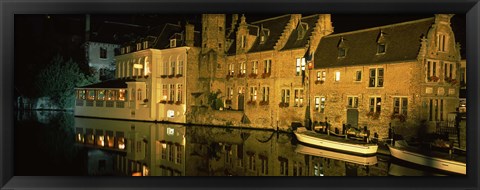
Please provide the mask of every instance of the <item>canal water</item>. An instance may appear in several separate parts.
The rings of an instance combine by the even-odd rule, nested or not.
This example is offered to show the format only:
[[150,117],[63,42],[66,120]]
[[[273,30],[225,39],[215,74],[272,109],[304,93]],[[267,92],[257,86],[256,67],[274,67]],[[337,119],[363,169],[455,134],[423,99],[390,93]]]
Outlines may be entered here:
[[44,111],[33,111],[29,112],[19,112],[15,115],[14,140],[15,176],[96,176],[100,175],[115,176],[436,176],[453,175],[444,172],[422,167],[394,159],[387,155],[378,154],[374,156],[365,157],[340,153],[299,144],[293,134],[270,131],[237,128],[167,124],[75,117],[72,112]]

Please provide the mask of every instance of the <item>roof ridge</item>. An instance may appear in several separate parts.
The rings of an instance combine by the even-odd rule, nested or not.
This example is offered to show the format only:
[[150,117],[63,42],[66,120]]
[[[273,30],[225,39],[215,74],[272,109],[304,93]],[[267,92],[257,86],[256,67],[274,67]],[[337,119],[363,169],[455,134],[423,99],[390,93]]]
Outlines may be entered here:
[[399,23],[392,24],[380,26],[369,28],[357,30],[346,32],[334,34],[328,35],[324,37],[326,38],[331,37],[335,37],[339,36],[352,34],[357,33],[366,32],[368,31],[381,29],[393,27],[397,26],[406,25],[410,24],[423,22],[429,20],[433,20],[434,18],[435,17],[430,17],[428,18],[420,19],[416,20],[403,22]]
[[280,18],[289,16],[292,14],[284,14],[286,15],[276,16],[278,17],[273,17],[257,21],[253,22],[250,23],[252,24],[258,24],[262,22],[268,21]]
[[306,19],[308,19],[316,16],[320,16],[320,14],[312,14],[314,15],[304,16],[306,17],[302,16],[301,19],[301,20]]

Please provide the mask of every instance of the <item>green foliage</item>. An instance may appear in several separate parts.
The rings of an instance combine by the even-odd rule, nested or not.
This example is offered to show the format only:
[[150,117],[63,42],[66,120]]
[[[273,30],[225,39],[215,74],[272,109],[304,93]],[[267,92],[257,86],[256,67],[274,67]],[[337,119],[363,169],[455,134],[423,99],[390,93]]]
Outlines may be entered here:
[[74,104],[75,94],[74,88],[94,83],[99,81],[92,75],[89,75],[82,73],[77,63],[70,59],[66,62],[63,57],[57,54],[52,60],[48,66],[40,71],[38,75],[36,76],[35,85],[39,94],[39,97],[49,97],[53,103],[60,108],[65,109],[72,108]]
[[219,110],[222,107],[224,107],[224,104],[220,97],[217,96],[222,93],[219,91],[216,92],[212,93],[209,93],[208,97],[208,101],[211,108],[215,110]]

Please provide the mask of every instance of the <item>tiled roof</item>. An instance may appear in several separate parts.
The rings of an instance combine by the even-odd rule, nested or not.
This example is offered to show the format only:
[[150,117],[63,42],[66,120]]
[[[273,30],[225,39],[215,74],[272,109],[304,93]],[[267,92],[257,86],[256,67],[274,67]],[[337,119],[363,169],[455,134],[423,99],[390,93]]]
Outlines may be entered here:
[[300,29],[298,27],[292,32],[287,42],[283,48],[282,49],[282,50],[286,50],[300,48],[305,47],[314,28],[317,20],[319,19],[319,15],[313,15],[311,16],[303,17],[301,20],[302,23],[306,23],[308,26],[308,28],[305,33],[303,38],[299,39],[298,38],[299,33],[298,29]]
[[[330,35],[322,38],[314,55],[314,64],[316,69],[320,68],[337,67],[391,62],[416,59],[419,52],[422,37],[427,35],[428,30],[434,22],[434,18],[428,18],[419,20],[390,25],[355,31]],[[386,47],[386,53],[377,56],[377,41],[381,32],[385,33]],[[338,58],[338,45],[342,37],[347,51],[345,58]]]
[[133,79],[111,79],[113,80],[109,80],[98,83],[93,84],[85,86],[79,87],[77,88],[109,88],[116,89],[123,88],[127,88],[127,86],[126,82],[131,82],[136,80]]
[[269,36],[264,40],[266,40],[265,42],[261,44],[260,42],[260,38],[257,37],[252,47],[249,51],[249,53],[256,52],[264,51],[273,50],[275,45],[281,36],[283,32],[291,17],[291,15],[285,15],[281,16],[264,20],[253,22],[251,24],[268,29],[270,32]]

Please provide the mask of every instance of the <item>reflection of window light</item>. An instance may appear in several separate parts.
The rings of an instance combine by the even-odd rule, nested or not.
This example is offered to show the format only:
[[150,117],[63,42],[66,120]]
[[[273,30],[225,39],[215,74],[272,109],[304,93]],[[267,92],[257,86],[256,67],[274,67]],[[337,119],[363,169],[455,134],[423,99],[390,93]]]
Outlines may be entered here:
[[143,176],[148,176],[149,174],[149,170],[147,166],[145,165],[143,165]]
[[167,117],[172,118],[174,118],[174,112],[175,114],[174,110],[168,110],[167,113]]
[[174,133],[174,129],[172,128],[167,128],[167,135],[173,135]]
[[98,136],[98,139],[97,144],[103,147],[104,145],[104,136]]
[[78,133],[77,136],[77,140],[78,142],[82,142],[83,144],[84,140],[81,133]]
[[121,136],[118,140],[118,148],[122,150],[125,149],[125,139],[122,137]]
[[120,100],[124,101],[125,99],[125,90],[124,89],[120,89],[119,92],[119,100]]

